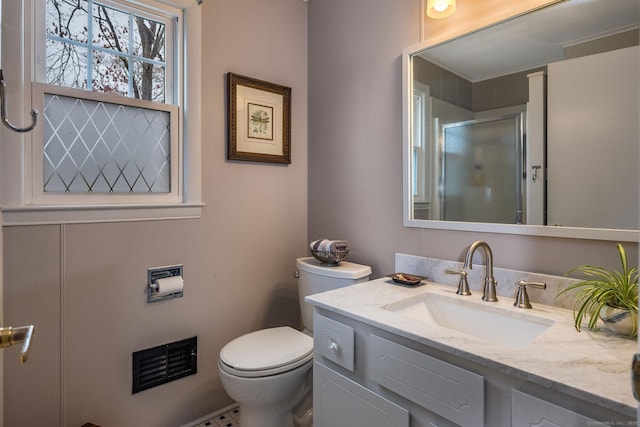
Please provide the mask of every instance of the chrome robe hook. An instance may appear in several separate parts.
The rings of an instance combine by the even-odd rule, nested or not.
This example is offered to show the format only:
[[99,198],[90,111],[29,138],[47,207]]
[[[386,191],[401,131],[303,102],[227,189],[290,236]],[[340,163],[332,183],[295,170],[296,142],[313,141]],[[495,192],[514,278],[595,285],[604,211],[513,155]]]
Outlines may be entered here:
[[0,117],[4,125],[15,132],[22,133],[31,131],[37,124],[38,111],[32,108],[31,112],[32,121],[31,125],[24,127],[19,127],[14,125],[8,121],[6,111],[6,87],[1,68],[0,70]]

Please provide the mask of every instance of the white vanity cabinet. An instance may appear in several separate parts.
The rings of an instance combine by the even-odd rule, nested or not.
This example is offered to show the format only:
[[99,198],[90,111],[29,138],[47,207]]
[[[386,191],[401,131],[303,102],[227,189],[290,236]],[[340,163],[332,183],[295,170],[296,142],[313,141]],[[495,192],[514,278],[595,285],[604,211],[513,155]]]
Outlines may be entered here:
[[472,427],[547,426],[632,425],[633,419],[564,394],[551,387],[545,387],[514,376],[508,372],[426,345],[369,324],[316,306],[314,320],[314,427],[442,427],[465,426]]

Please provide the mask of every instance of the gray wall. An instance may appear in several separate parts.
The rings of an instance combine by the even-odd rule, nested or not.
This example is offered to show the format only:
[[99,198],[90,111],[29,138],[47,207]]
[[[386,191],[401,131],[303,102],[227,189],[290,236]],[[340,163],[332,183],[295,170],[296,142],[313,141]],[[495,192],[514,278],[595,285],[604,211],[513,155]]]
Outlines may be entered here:
[[[459,260],[467,246],[476,239],[483,239],[492,244],[495,266],[555,274],[561,274],[580,264],[619,266],[614,242],[404,228],[402,224],[402,166],[401,53],[403,48],[420,43],[420,2],[416,0],[370,0],[364,1],[346,0],[310,0],[309,5],[309,240],[324,237],[349,239],[353,245],[351,260],[372,265],[375,277],[393,272],[395,252],[455,260]],[[630,260],[637,260],[637,244],[625,244]],[[447,24],[453,27],[458,24],[455,14]],[[424,34],[430,36],[428,24]]]
[[[79,426],[89,421],[105,427],[177,426],[232,403],[218,380],[217,359],[221,347],[232,338],[263,327],[288,324],[299,327],[296,283],[293,275],[296,257],[307,256],[307,4],[299,0],[208,0],[203,3],[202,183],[205,206],[202,219],[92,224],[4,227],[4,325],[36,324],[36,331],[29,363],[18,366],[17,347],[5,350],[5,426]],[[225,73],[233,72],[292,87],[292,162],[291,166],[225,161]],[[198,335],[198,374],[131,395],[131,352]],[[179,263],[184,265],[185,289],[183,299],[147,304],[145,291],[147,268]]]
[[[346,238],[354,244],[350,260],[370,264],[376,277],[393,271],[394,252],[457,259],[468,244],[481,237],[494,247],[496,266],[559,274],[581,263],[616,264],[613,243],[402,228],[401,191],[401,50],[419,41],[419,0],[245,0],[205,0],[203,6],[203,197],[207,205],[200,220],[10,227],[4,228],[4,325],[36,323],[37,333],[28,365],[17,366],[17,348],[5,349],[5,425],[79,426],[88,421],[104,426],[176,426],[231,403],[219,383],[216,364],[219,350],[232,337],[269,325],[298,324],[297,297],[293,275],[295,257],[307,254],[307,242],[319,237]],[[293,89],[292,165],[284,166],[225,161],[225,113],[224,74],[230,71],[289,86]],[[199,337],[199,374],[131,396],[131,352],[194,335]],[[146,268],[182,262],[185,267],[185,295],[181,300],[147,305],[144,292]],[[637,260],[635,248],[629,254]]]

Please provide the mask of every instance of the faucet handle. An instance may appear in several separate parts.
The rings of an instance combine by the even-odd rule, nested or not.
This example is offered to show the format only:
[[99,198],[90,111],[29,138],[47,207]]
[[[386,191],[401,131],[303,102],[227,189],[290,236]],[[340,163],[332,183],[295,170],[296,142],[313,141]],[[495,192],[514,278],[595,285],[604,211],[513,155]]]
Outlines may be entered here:
[[456,274],[460,276],[458,287],[456,294],[464,296],[469,296],[471,294],[468,283],[467,276],[467,272],[464,270],[446,269],[444,273],[451,274]]
[[517,283],[518,285],[518,289],[514,306],[519,308],[532,309],[526,288],[528,286],[541,289],[546,289],[546,283],[540,282],[533,282],[521,280]]

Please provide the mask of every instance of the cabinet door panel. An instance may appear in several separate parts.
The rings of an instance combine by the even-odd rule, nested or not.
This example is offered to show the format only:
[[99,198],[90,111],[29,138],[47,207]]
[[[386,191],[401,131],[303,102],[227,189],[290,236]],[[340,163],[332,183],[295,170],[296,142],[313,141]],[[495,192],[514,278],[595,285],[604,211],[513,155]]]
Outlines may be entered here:
[[369,376],[380,385],[455,423],[465,427],[475,427],[484,425],[484,377],[390,341],[371,334],[369,353],[371,369]]
[[512,390],[511,394],[512,400],[512,426],[531,427],[562,427],[585,426],[603,426],[612,424],[604,424],[564,408],[516,390]]
[[331,370],[324,365],[316,361],[313,368],[314,394],[314,427],[409,427],[409,411],[393,403],[347,378]]

